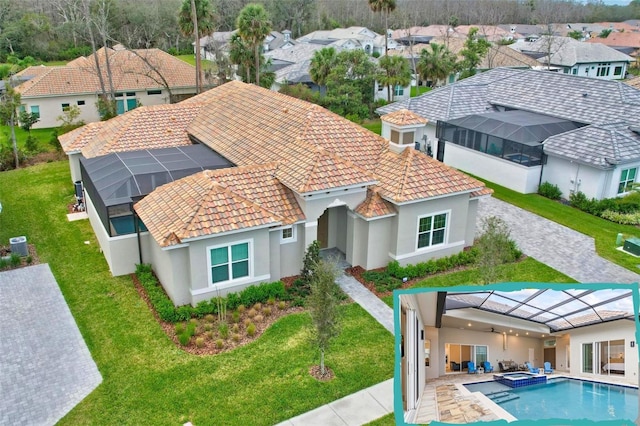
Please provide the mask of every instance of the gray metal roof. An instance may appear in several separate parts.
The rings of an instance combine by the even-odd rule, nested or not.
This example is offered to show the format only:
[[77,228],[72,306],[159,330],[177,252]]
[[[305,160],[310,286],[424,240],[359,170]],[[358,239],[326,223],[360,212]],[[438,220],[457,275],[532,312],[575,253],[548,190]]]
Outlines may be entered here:
[[476,131],[508,140],[531,145],[536,145],[553,135],[570,131],[579,127],[576,123],[566,120],[545,115],[519,110],[510,110],[512,111],[493,112],[482,114],[473,114],[446,122],[449,124]]
[[549,155],[558,156],[600,168],[611,168],[615,165],[638,160],[640,156],[640,135],[630,129],[627,123],[614,123],[601,125],[591,125],[569,132],[550,137],[544,142],[544,152]]
[[235,166],[227,160],[204,145],[197,144],[188,146],[116,153],[87,159],[81,158],[81,162],[105,206],[110,206],[132,202],[133,198],[147,195],[156,188],[162,185],[207,169],[217,169]]
[[537,289],[511,291],[448,292],[445,304],[445,310],[472,308],[543,324],[554,332],[621,319],[634,319],[634,312],[632,290],[623,288],[594,290],[588,289],[569,289],[565,290]]

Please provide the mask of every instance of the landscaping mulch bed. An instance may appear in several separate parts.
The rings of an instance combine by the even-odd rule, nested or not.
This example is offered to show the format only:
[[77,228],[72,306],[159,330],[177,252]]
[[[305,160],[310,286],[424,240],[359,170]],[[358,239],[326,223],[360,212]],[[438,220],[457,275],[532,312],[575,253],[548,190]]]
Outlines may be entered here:
[[[304,311],[302,307],[292,307],[287,302],[282,309],[276,301],[274,305],[262,304],[256,304],[261,306],[246,307],[245,311],[239,314],[235,323],[232,311],[228,311],[226,320],[229,330],[227,338],[222,337],[218,328],[218,315],[213,315],[203,318],[192,319],[196,324],[196,332],[187,345],[182,345],[176,332],[176,324],[162,321],[153,307],[146,292],[135,275],[131,275],[135,287],[139,295],[146,303],[165,333],[174,343],[178,348],[195,355],[212,355],[232,350],[237,347],[245,345],[257,339],[266,329],[283,316]],[[255,324],[255,333],[251,335],[247,334],[248,322]],[[196,344],[196,338],[202,338],[200,348]],[[267,314],[266,307],[270,307],[271,313]],[[234,326],[237,326],[237,331],[233,331]],[[253,315],[252,309],[257,313]],[[221,340],[222,346],[218,345]]]
[[[8,270],[39,264],[40,260],[37,254],[36,250],[35,245],[31,244],[27,244],[28,256],[21,257],[19,265],[15,266],[9,265],[0,270]],[[10,246],[0,246],[0,257],[7,257],[11,256],[11,250]]]

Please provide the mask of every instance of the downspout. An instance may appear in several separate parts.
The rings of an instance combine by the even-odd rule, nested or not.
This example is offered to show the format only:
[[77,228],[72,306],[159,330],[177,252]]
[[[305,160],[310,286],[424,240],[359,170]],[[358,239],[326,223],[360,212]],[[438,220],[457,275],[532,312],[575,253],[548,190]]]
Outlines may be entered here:
[[577,163],[577,167],[575,176],[574,181],[574,194],[578,192],[580,183],[579,184],[579,179],[580,163]]

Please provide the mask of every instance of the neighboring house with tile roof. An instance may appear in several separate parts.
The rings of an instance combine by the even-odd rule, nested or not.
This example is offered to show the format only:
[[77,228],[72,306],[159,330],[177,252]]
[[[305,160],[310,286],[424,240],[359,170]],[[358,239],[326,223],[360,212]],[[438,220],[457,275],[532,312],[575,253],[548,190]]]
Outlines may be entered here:
[[[372,31],[365,27],[354,26],[346,28],[338,28],[331,30],[318,30],[296,39],[297,43],[307,43],[325,45],[335,44],[346,50],[361,49],[371,56],[374,53],[384,54],[385,45],[384,40],[384,35],[380,35]],[[388,49],[395,49],[398,45],[390,36],[388,39]]]
[[422,127],[414,128],[422,149],[431,147],[437,159],[459,169],[523,193],[536,193],[539,183],[547,181],[558,186],[566,199],[578,190],[595,199],[616,197],[628,193],[633,183],[637,181],[640,168],[640,90],[620,82],[585,78],[539,70],[521,70],[498,68],[432,91],[419,97],[385,106],[376,110],[382,117],[382,135],[387,134],[395,125],[388,117],[406,110],[429,121]]
[[[121,114],[142,105],[156,105],[179,101],[196,93],[195,80],[195,67],[158,49],[138,49],[134,50],[103,48],[96,52],[100,62],[105,84],[108,91],[108,79],[106,73],[105,53],[109,59],[115,95],[117,113]],[[20,94],[24,110],[39,115],[39,120],[33,128],[58,127],[61,123],[56,119],[73,106],[77,106],[80,111],[79,121],[94,122],[101,120],[96,104],[102,91],[93,56],[75,59],[64,66],[32,66],[18,73],[15,77],[27,80],[15,87]]]
[[608,80],[621,79],[625,77],[628,66],[633,60],[630,56],[603,44],[578,41],[570,37],[543,36],[535,42],[520,42],[508,46],[535,59],[543,66],[558,72],[579,76]]
[[595,37],[597,38],[592,38],[587,42],[592,43],[599,43],[615,49],[620,52],[628,55],[634,58],[636,66],[640,66],[640,32],[612,32],[605,38]]
[[[405,264],[453,254],[473,243],[478,199],[492,193],[482,183],[431,158],[409,145],[395,144],[319,106],[235,80],[177,104],[161,107],[143,107],[106,122],[90,124],[60,137],[65,153],[78,155],[89,218],[114,276],[132,272],[138,262],[150,263],[175,304],[192,304],[254,284],[299,274],[305,249],[316,239],[323,248],[335,248],[344,253],[347,262],[369,269],[384,266],[393,259]],[[424,123],[424,119],[407,112],[393,115],[391,120],[401,126]]]

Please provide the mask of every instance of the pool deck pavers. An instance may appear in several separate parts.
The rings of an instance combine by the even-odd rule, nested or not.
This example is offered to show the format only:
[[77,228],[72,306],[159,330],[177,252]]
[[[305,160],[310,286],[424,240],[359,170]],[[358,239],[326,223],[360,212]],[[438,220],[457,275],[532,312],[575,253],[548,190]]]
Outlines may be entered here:
[[101,383],[102,378],[95,364],[53,275],[47,264],[41,264],[0,273],[0,382],[0,425],[52,425],[56,423]]

